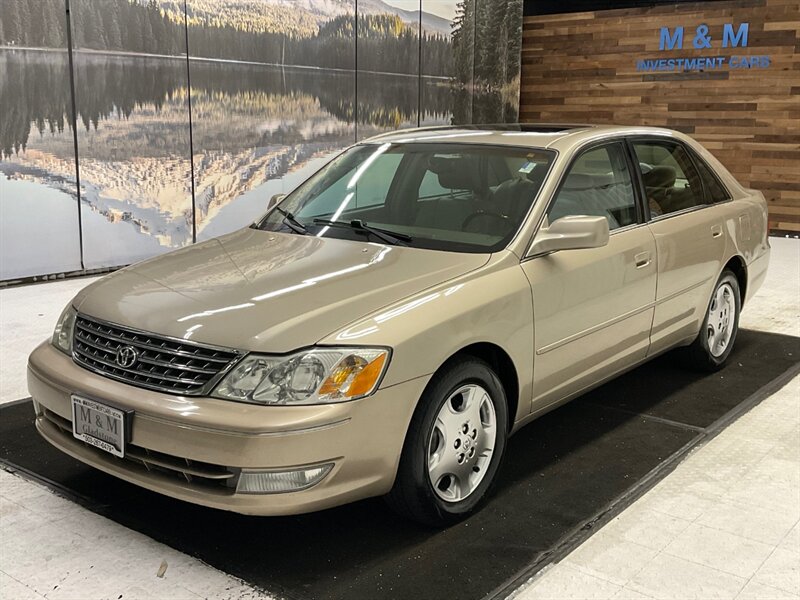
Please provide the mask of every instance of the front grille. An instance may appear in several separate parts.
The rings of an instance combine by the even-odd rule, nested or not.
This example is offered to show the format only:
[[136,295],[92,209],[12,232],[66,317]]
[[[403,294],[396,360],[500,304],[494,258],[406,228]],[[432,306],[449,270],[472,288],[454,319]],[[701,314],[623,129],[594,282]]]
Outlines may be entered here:
[[[224,489],[232,492],[235,488],[237,483],[239,470],[209,463],[179,457],[151,450],[131,444],[127,444],[124,458],[120,459],[104,452],[86,443],[86,448],[99,456],[127,462],[133,468],[148,472],[161,474],[193,485]],[[42,416],[58,428],[63,436],[74,439],[72,435],[72,422],[47,409],[42,409]]]
[[[80,365],[105,376],[137,386],[164,392],[191,395],[203,394],[240,355],[233,351],[180,341],[107,323],[79,314],[76,321],[73,342],[73,359]],[[135,349],[135,359],[130,365],[122,366],[117,359],[118,350],[127,346]]]

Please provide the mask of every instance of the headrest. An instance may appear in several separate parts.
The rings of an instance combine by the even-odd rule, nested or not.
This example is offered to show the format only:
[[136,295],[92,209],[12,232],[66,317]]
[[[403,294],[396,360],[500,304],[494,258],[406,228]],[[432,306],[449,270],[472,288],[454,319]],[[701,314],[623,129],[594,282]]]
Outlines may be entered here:
[[428,169],[437,174],[439,185],[446,189],[457,190],[466,190],[477,191],[477,186],[475,180],[477,174],[471,160],[466,157],[433,157],[429,160]]
[[568,191],[584,191],[596,188],[597,186],[592,175],[572,172],[567,177],[563,185],[563,190]]
[[669,166],[664,165],[660,166],[655,166],[649,171],[641,176],[646,187],[665,188],[669,188],[674,186],[676,179],[676,168]]
[[493,192],[491,200],[495,208],[496,212],[514,217],[526,213],[532,203],[537,190],[540,187],[526,179],[522,179],[514,178],[501,183]]

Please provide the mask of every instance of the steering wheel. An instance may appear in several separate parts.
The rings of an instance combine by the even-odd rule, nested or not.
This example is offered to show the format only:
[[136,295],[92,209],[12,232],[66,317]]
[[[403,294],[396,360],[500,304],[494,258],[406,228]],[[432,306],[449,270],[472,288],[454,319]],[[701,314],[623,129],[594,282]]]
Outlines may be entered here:
[[499,219],[505,222],[508,220],[508,217],[498,212],[490,211],[478,211],[470,215],[463,221],[462,225],[462,229],[466,229],[476,218],[482,217],[486,217],[490,218]]

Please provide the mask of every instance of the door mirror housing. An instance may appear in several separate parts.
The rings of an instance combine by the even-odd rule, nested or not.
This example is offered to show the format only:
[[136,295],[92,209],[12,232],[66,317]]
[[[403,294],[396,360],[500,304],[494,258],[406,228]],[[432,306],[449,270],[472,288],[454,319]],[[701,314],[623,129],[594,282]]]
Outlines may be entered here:
[[560,218],[547,227],[542,227],[537,233],[528,256],[536,256],[550,253],[561,250],[585,249],[602,247],[608,244],[609,238],[609,228],[607,218],[600,216],[573,215]]
[[267,209],[268,210],[272,209],[275,206],[280,202],[286,197],[286,194],[279,193],[272,196],[268,204]]

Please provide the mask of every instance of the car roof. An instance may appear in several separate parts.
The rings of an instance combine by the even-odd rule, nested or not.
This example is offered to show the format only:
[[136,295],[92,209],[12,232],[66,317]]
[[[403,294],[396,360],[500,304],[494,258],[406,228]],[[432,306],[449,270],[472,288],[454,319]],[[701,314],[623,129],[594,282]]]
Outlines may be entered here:
[[577,145],[592,139],[599,139],[616,135],[655,135],[675,137],[677,132],[668,129],[651,127],[578,124],[541,123],[524,123],[520,124],[503,124],[436,126],[402,130],[385,133],[369,138],[361,143],[385,142],[396,143],[462,143],[533,147],[545,148],[552,147],[562,150],[572,145]]

